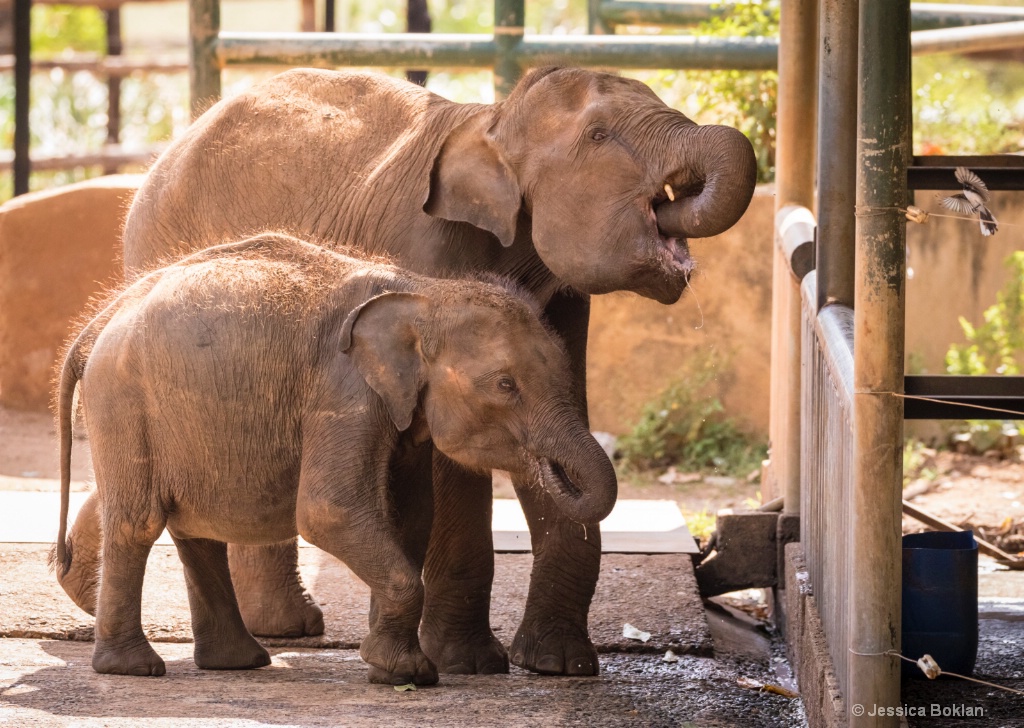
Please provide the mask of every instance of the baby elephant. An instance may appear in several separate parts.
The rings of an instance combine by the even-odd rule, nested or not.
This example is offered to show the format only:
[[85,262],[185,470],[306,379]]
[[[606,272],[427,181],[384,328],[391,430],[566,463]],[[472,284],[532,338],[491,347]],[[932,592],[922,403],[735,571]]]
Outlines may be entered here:
[[218,669],[254,668],[270,664],[269,656],[243,626],[229,574],[225,542],[266,545],[299,535],[345,562],[372,590],[370,629],[360,648],[372,682],[433,684],[438,671],[421,650],[417,635],[423,599],[420,569],[408,551],[394,512],[405,452],[429,442],[459,465],[478,471],[501,469],[531,476],[573,520],[593,524],[608,515],[616,496],[615,471],[573,406],[567,358],[526,299],[500,283],[429,279],[382,263],[353,258],[281,235],[265,234],[245,241],[213,247],[145,276],[121,293],[85,327],[66,353],[59,385],[62,497],[56,560],[60,576],[71,567],[74,543],[66,539],[73,392],[80,379],[102,511],[102,569],[96,611],[94,669],[102,673],[162,675],[166,667],[143,636],[140,612],[144,570],[150,548],[166,526],[184,563],[198,667]]

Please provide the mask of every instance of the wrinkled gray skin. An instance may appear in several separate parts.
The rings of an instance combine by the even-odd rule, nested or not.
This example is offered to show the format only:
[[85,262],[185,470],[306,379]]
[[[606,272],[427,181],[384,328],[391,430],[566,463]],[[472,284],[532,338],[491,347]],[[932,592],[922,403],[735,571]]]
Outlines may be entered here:
[[[732,226],[748,206],[757,173],[750,143],[734,128],[696,125],[637,81],[575,69],[540,69],[529,74],[506,101],[493,105],[453,104],[419,87],[376,74],[306,70],[289,71],[209,110],[155,165],[130,210],[124,237],[126,270],[130,276],[175,253],[269,229],[289,230],[325,245],[348,243],[392,256],[401,266],[430,276],[486,270],[513,278],[534,295],[568,351],[578,406],[585,418],[585,360],[590,294],[626,290],[670,304],[681,296],[693,266],[686,238],[715,235]],[[434,479],[434,530],[417,502],[395,496],[415,558],[424,565],[425,607],[420,636],[426,652],[443,672],[507,672],[509,656],[488,625],[492,572],[490,484],[485,476],[467,475],[441,456],[411,466],[410,479]],[[524,668],[550,674],[596,675],[599,663],[587,630],[587,616],[599,571],[600,539],[564,517],[547,496],[516,480],[516,487],[529,523],[535,559],[525,614],[512,644],[511,661]],[[323,629],[322,615],[297,578],[295,542],[269,548],[230,546],[231,570],[245,622],[254,633],[268,635],[319,634]],[[94,506],[75,523],[84,544],[98,539]],[[87,601],[88,583],[68,591]]]
[[[211,248],[141,278],[110,304],[81,333],[65,357],[58,405],[62,460],[62,517],[56,560],[61,576],[75,569],[75,541],[65,542],[71,452],[72,399],[80,379],[102,510],[102,569],[96,614],[94,668],[101,673],[160,676],[166,668],[144,637],[140,618],[141,590],[148,551],[166,525],[185,567],[198,666],[217,670],[267,666],[271,659],[245,627],[232,588],[225,542],[259,545],[301,536],[344,561],[372,590],[370,630],[360,647],[372,682],[434,684],[439,672],[420,648],[417,633],[424,599],[419,562],[407,552],[400,524],[392,516],[392,487],[406,466],[432,447],[472,473],[504,468],[547,492],[568,519],[594,523],[610,513],[616,494],[615,472],[568,395],[570,372],[560,341],[542,325],[527,299],[507,287],[489,283],[422,278],[390,266],[357,260],[282,235],[269,235]],[[423,481],[399,485],[407,490],[431,487]]]

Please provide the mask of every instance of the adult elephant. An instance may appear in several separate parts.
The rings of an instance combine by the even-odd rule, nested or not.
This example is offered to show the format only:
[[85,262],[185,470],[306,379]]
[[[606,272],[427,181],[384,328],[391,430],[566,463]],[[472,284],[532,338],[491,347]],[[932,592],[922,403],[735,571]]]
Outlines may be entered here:
[[[131,207],[124,234],[126,272],[133,274],[175,254],[267,229],[284,230],[325,244],[348,243],[388,256],[412,271],[439,276],[482,271],[511,276],[536,297],[571,357],[579,408],[585,413],[585,360],[590,294],[629,290],[668,304],[681,297],[694,266],[686,239],[716,235],[731,227],[748,207],[755,183],[755,159],[749,141],[734,128],[698,125],[666,105],[642,82],[568,67],[529,72],[506,101],[490,105],[453,103],[406,82],[371,73],[298,70],[287,72],[213,107],[157,161]],[[442,672],[507,672],[509,656],[489,627],[490,588],[493,577],[490,480],[466,473],[435,452],[432,463],[404,464],[394,479],[395,504],[410,549],[424,565],[426,595],[420,640]],[[525,614],[511,647],[512,663],[540,673],[586,675],[598,673],[597,656],[587,630],[587,617],[600,566],[600,529],[568,520],[533,482],[514,483],[529,522],[535,558]],[[273,549],[232,547],[232,571],[246,623],[257,634],[317,633],[323,617],[298,580],[294,542]],[[408,495],[422,490],[402,484],[434,477],[433,506]]]

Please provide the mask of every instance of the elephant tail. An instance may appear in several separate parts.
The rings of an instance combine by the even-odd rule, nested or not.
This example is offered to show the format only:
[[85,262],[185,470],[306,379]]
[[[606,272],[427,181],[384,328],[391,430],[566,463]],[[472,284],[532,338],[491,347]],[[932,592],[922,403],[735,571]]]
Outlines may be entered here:
[[59,377],[56,407],[57,411],[57,421],[60,444],[60,465],[61,479],[60,498],[61,502],[59,531],[55,548],[50,557],[50,566],[56,568],[58,575],[62,576],[69,571],[72,561],[72,547],[67,538],[67,525],[69,509],[72,447],[73,441],[73,411],[75,390],[81,374],[79,363],[81,344],[89,329],[87,328],[71,345],[66,353]]

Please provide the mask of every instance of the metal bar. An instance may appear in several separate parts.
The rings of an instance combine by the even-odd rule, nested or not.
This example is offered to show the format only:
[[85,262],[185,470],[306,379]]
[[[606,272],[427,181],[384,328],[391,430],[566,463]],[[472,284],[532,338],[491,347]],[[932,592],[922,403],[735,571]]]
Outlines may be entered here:
[[914,156],[913,165],[907,169],[909,189],[940,190],[960,190],[962,185],[955,180],[955,167],[968,167],[977,173],[991,190],[1024,190],[1024,156],[1006,154],[1002,155],[972,156]]
[[912,34],[911,48],[914,55],[923,55],[941,53],[966,53],[982,51],[992,51],[1010,49],[1020,49],[1024,43],[1024,20],[1020,21],[933,30],[922,30]]
[[602,15],[602,7],[604,3],[600,0],[587,0],[588,15],[587,22],[587,30],[588,34],[597,35],[604,35],[615,34],[615,29],[613,25],[605,20]]
[[821,0],[819,88],[819,131],[817,163],[819,244],[816,249],[817,293],[818,311],[834,301],[850,307],[853,303],[854,283],[854,239],[855,231],[857,102],[858,90],[858,0]]
[[[776,168],[776,240],[780,241],[778,212],[784,207],[794,205],[813,210],[815,199],[814,154],[816,134],[817,0],[783,0],[780,12],[780,25]],[[783,328],[772,336],[771,373],[771,413],[772,483],[776,493],[785,496],[785,513],[800,513],[800,378],[801,306],[799,282],[794,280],[789,256],[777,244],[773,272],[772,326]]]
[[[648,25],[671,26],[687,26],[700,23],[728,12],[730,4],[718,2],[649,2],[630,0],[590,0],[596,6],[598,17],[604,24],[642,26]],[[919,30],[1024,20],[1024,11],[1013,7],[928,3],[912,3],[911,8],[911,22],[913,30]]]
[[[88,71],[103,75],[127,76],[135,72],[158,72],[171,73],[189,70],[189,64],[186,58],[182,56],[151,57],[143,58],[113,57],[107,58],[94,54],[75,54],[54,59],[34,59],[31,65],[32,71],[44,71],[56,68],[61,68],[71,72],[80,71]],[[11,55],[0,56],[0,72],[12,71],[15,67],[15,56]]]
[[191,0],[189,5],[190,11],[190,108],[194,120],[221,97],[221,68],[217,58],[218,46],[218,35],[220,31],[220,13],[219,0]]
[[[488,68],[494,65],[498,50],[494,37],[480,34],[358,34],[222,32],[217,43],[217,58],[222,67],[231,64],[401,67],[413,65],[426,68]],[[724,70],[773,70],[776,66],[778,43],[774,38],[733,38],[678,36],[616,36],[614,40],[603,36],[526,36],[515,48],[515,61],[525,68],[562,63],[582,67],[599,68]]]
[[[406,30],[410,33],[429,33],[433,30],[427,0],[407,0],[406,7]],[[406,69],[406,79],[410,82],[424,87],[428,76],[428,71],[424,69]],[[329,6],[334,0],[328,0]],[[333,27],[324,30],[333,31]]]
[[[115,165],[115,166],[132,165],[148,165],[165,148],[166,144],[158,144],[140,150],[126,151],[119,146],[106,147],[96,152],[66,155],[32,155],[32,171],[47,171],[62,170],[83,167]],[[0,171],[12,170],[14,164],[14,153],[9,150],[0,150]]]
[[1007,22],[1024,19],[1024,11],[1019,8],[1000,6],[983,6],[962,4],[912,3],[911,8],[911,25],[913,30],[927,30],[941,28]]
[[31,163],[29,155],[30,139],[29,114],[30,104],[31,48],[31,0],[14,0],[13,16],[15,63],[15,120],[14,139],[13,194],[17,196],[28,192],[31,169]]
[[324,32],[334,32],[336,25],[336,0],[325,0],[324,15]]
[[[906,169],[910,155],[910,88],[909,0],[860,0],[859,101],[857,149],[856,274],[854,316],[854,435],[854,486],[852,495],[848,577],[850,582],[847,706],[900,705],[900,662],[886,652],[900,648],[901,520],[903,419],[903,400],[890,395],[902,390],[905,340],[906,221],[897,209],[907,205]],[[851,713],[850,726],[899,726],[899,717]]]
[[[120,130],[120,115],[121,77],[111,74],[107,79],[108,97],[107,144],[119,144]],[[104,11],[107,33],[107,56],[116,57],[122,55],[123,47],[121,29],[120,8],[116,8]],[[111,174],[117,171],[116,164],[104,168],[105,174]]]
[[729,9],[728,3],[712,2],[648,2],[632,0],[600,0],[597,4],[597,13],[602,22],[609,26],[622,25],[642,26],[647,25],[674,26],[685,26],[694,25],[725,14]]
[[494,41],[496,52],[493,71],[493,81],[496,101],[507,98],[522,74],[523,68],[519,61],[518,49],[523,40],[525,16],[525,0],[494,0]]
[[1010,419],[1012,415],[992,413],[971,409],[970,404],[1018,412],[1024,420],[1024,376],[961,376],[945,375],[911,376],[904,377],[904,390],[907,395],[926,397],[943,401],[939,403],[910,399],[904,401],[904,419]]

